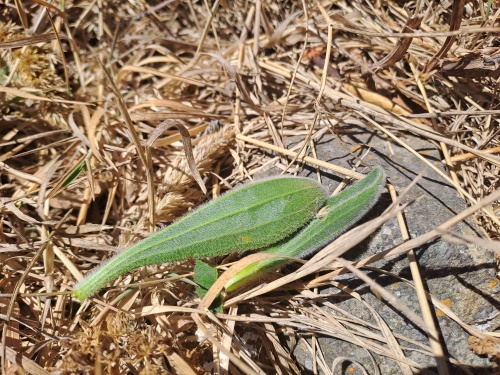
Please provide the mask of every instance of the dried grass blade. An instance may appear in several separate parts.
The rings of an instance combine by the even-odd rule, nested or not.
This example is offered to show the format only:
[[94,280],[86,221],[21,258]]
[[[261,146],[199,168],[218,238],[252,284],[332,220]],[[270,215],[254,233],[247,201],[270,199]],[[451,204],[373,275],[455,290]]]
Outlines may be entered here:
[[15,41],[0,42],[0,49],[20,48],[26,46],[50,41],[56,39],[57,35],[54,33],[46,33],[48,34],[33,35],[35,36],[27,37],[22,39],[14,40]]
[[[226,332],[224,332],[221,340],[221,344],[228,350],[232,349],[231,348],[235,333],[235,329],[236,321],[230,320],[226,322]],[[220,367],[224,370],[223,375],[229,374],[229,357],[225,357],[220,359]],[[238,314],[238,306],[234,306],[229,309],[228,315],[235,316]]]
[[2,147],[19,144],[25,143],[47,137],[50,137],[57,134],[64,133],[67,131],[65,130],[53,130],[45,132],[21,137],[15,140],[9,141],[2,143],[0,143],[0,147]]
[[425,321],[408,308],[406,306],[402,301],[393,295],[389,292],[383,287],[374,280],[358,269],[354,264],[347,261],[341,258],[336,260],[344,267],[363,281],[368,284],[371,288],[375,290],[385,299],[392,304],[397,307],[398,311],[400,311],[407,315],[413,322],[424,329],[428,330],[427,323],[426,325]]
[[146,102],[137,105],[129,109],[129,111],[132,112],[142,108],[147,108],[155,106],[160,107],[166,107],[180,112],[184,112],[195,117],[222,117],[218,115],[214,115],[210,113],[207,113],[201,110],[181,103],[177,101],[165,99],[158,99],[154,100],[150,100]]
[[83,276],[79,269],[58,246],[54,245],[53,244],[53,249],[54,253],[61,261],[75,279],[79,281],[83,278]]
[[153,315],[158,314],[164,315],[168,313],[185,313],[190,314],[194,313],[201,314],[205,314],[205,311],[195,308],[191,308],[179,306],[165,305],[157,306],[159,305],[147,305],[149,306],[144,306],[131,310],[130,309],[130,313],[138,317],[145,317]]
[[147,157],[131,119],[127,107],[119,90],[111,76],[102,62],[100,62],[101,67],[110,85],[110,86],[118,101],[119,106],[125,121],[128,130],[136,149],[140,159],[143,164],[146,175],[148,190],[148,195],[149,227],[153,226],[155,222],[155,193],[154,178],[152,170],[151,160]]
[[[4,92],[9,95],[11,95],[15,97],[19,97],[36,101],[40,101],[57,103],[61,103],[79,105],[92,105],[89,103],[60,99],[54,99],[35,95],[31,94],[27,91],[19,89],[4,86],[0,84],[0,92]],[[29,91],[36,92],[41,92],[40,90],[32,89]]]
[[[445,353],[435,322],[435,315],[431,309],[425,294],[425,288],[419,268],[417,259],[414,250],[410,250],[407,255],[413,279],[415,283],[417,296],[423,317],[429,328],[427,332],[431,348],[434,354],[435,359],[438,365],[438,370],[440,374],[449,374],[447,363],[444,359]],[[398,212],[397,218],[403,241],[406,241],[410,239],[409,233],[403,216],[403,212]],[[397,194],[395,189],[391,184],[388,187],[393,202],[397,201]]]
[[213,114],[203,114],[195,115],[184,112],[157,112],[150,111],[146,112],[142,112],[131,114],[132,121],[159,121],[171,119],[178,120],[188,120],[201,118],[214,119],[220,119],[225,118],[225,116]]
[[130,72],[150,74],[150,75],[168,78],[182,82],[200,87],[205,87],[209,86],[212,87],[216,87],[215,85],[202,81],[186,78],[179,76],[162,72],[154,69],[141,67],[131,66],[127,65],[120,69],[117,75],[117,82],[121,81],[126,72]]
[[230,358],[230,361],[242,371],[246,374],[251,375],[266,375],[262,370],[257,371],[253,369],[242,361],[232,353],[225,348],[219,341],[215,339],[206,327],[199,314],[193,312],[192,317],[198,326],[199,329],[208,340],[221,352]]
[[[374,369],[374,375],[380,375],[380,372],[374,357],[364,343],[362,339],[359,338],[359,334],[356,334],[353,330],[349,330],[346,325],[341,323],[337,317],[325,310],[321,309],[319,306],[315,306],[315,309],[321,317],[326,315],[326,320],[332,323],[332,326],[336,328],[345,338],[345,340],[354,343],[364,349],[371,361]],[[373,314],[376,314],[368,303],[363,300],[360,295],[344,285],[339,283],[333,282],[332,285],[341,290],[365,305]],[[315,293],[306,290],[301,294],[307,295],[309,298],[314,299],[318,297]],[[330,307],[337,311],[342,310],[330,303]]]
[[21,0],[14,0],[16,8],[18,14],[24,29],[26,30],[30,29],[29,28],[28,18],[26,12],[22,3]]
[[462,235],[457,233],[453,233],[449,231],[438,231],[441,235],[442,238],[452,243],[462,244],[465,243],[471,244],[487,249],[494,251],[497,256],[500,256],[500,241],[496,241],[483,239],[478,237],[468,236]]
[[[455,31],[459,30],[461,22],[463,17],[465,6],[465,0],[454,0],[453,3],[452,12],[450,16],[450,24],[449,31]],[[424,69],[424,73],[430,73],[437,63],[448,51],[451,47],[456,38],[456,35],[450,35],[446,37],[445,42],[441,48],[432,58],[427,64]]]
[[2,197],[0,197],[0,206],[5,206],[8,210],[22,221],[34,224],[39,224],[39,221],[24,213],[18,208],[10,198]]
[[76,123],[73,115],[74,111],[73,111],[69,114],[68,119],[68,123],[75,136],[84,143],[87,147],[91,147],[90,143],[87,137],[85,136]]
[[198,306],[199,309],[203,310],[208,308],[223,289],[227,282],[239,272],[248,266],[260,260],[279,257],[277,255],[271,254],[261,253],[257,253],[251,254],[239,260],[232,265],[228,270],[223,273],[211,287],[206,294]]
[[[101,118],[104,115],[105,111],[103,108],[99,107],[95,111],[89,119],[87,108],[84,111],[82,107],[82,112],[84,115],[84,120],[87,128],[89,144],[93,154],[101,163],[104,159],[101,152],[99,148],[99,144],[98,139],[96,132]],[[112,163],[111,165],[117,170]]]
[[316,105],[320,105],[323,95],[325,87],[327,83],[328,69],[330,66],[329,60],[330,62],[332,44],[333,36],[333,25],[330,17],[324,8],[318,0],[315,0],[316,5],[322,14],[325,19],[328,23],[328,27],[327,29],[328,35],[326,52],[323,67],[320,87],[318,88],[318,92],[316,100]]
[[339,25],[335,25],[336,29],[340,31],[344,31],[349,32],[354,34],[358,34],[371,37],[412,37],[416,38],[429,37],[433,38],[438,37],[443,37],[464,35],[468,34],[483,33],[496,33],[500,32],[500,27],[465,27],[460,30],[450,31],[441,31],[443,32],[434,31],[413,33],[395,32],[375,32],[364,30],[360,28],[354,28],[346,27]]
[[41,179],[33,175],[23,172],[17,170],[13,168],[2,162],[0,162],[0,170],[4,170],[5,172],[10,173],[19,178],[39,185],[43,182]]
[[[468,159],[476,158],[477,156],[470,153],[466,153],[464,154],[458,154],[450,157],[450,161],[454,163],[460,161],[464,161]],[[500,146],[496,146],[489,149],[483,149],[482,152],[492,154],[500,153]]]
[[300,10],[293,13],[291,14],[281,22],[269,39],[264,48],[272,48],[276,45],[291,22],[292,22],[304,11]]
[[44,207],[43,203],[45,199],[47,189],[51,179],[56,171],[64,161],[63,157],[58,159],[55,159],[48,163],[40,172],[44,173],[43,174],[43,181],[39,188],[37,200],[37,212],[40,217],[45,218]]
[[60,9],[55,6],[54,4],[41,0],[31,0],[31,1],[51,10],[55,12],[61,17],[64,19],[68,18],[67,17],[66,13]]
[[[22,344],[20,332],[22,332],[20,329],[20,310],[19,303],[16,302],[15,306],[14,306],[9,325],[9,329],[7,335],[6,346],[20,352],[22,351]],[[7,304],[3,301],[7,302],[7,298],[0,298],[0,313],[6,312]],[[14,362],[12,367],[9,363],[6,369],[8,373],[16,373]]]
[[239,74],[235,71],[234,67],[229,64],[229,62],[222,57],[216,54],[212,53],[204,53],[216,59],[224,68],[228,72],[232,79],[236,84],[245,101],[248,106],[259,114],[263,114],[264,112],[263,108],[261,108],[260,103],[254,103],[254,102],[245,84],[242,80]]
[[[157,147],[168,146],[175,142],[181,141],[182,139],[182,135],[180,134],[174,134],[167,137],[161,139],[157,139],[152,145],[152,147]],[[190,137],[197,135],[204,131],[208,126],[208,124],[204,123],[206,124],[199,125],[188,129],[188,130]]]
[[[345,168],[326,162],[306,156],[302,157],[299,157],[299,159],[341,174],[349,177],[357,179],[361,179],[365,177],[364,175],[346,168]],[[268,143],[263,142],[241,134],[236,134],[235,137],[246,142],[281,153],[288,156],[297,157],[297,153],[283,148],[278,147]]]
[[382,333],[386,340],[389,347],[394,354],[398,358],[397,362],[403,374],[408,375],[413,375],[412,369],[401,347],[390,328],[381,316],[370,305],[370,310],[372,314],[379,326]]
[[146,144],[147,147],[151,147],[155,142],[158,137],[166,130],[173,126],[177,127],[181,135],[185,153],[189,168],[193,177],[200,187],[202,191],[206,196],[207,192],[207,189],[199,172],[196,163],[193,152],[193,149],[189,132],[188,130],[181,122],[173,120],[166,120],[159,125],[154,131],[149,138]]
[[101,225],[104,226],[107,221],[108,218],[114,201],[117,194],[118,189],[119,185],[117,180],[119,180],[117,178],[113,178],[112,184],[107,195],[107,199],[105,208],[102,220],[101,221]]
[[197,374],[189,365],[184,359],[184,358],[172,350],[168,350],[165,354],[171,366],[176,369],[179,374],[193,375],[197,375]]
[[291,370],[294,366],[289,354],[287,350],[283,347],[279,338],[276,332],[275,326],[269,323],[265,323],[264,326],[266,333],[265,333],[269,341],[264,343],[273,353],[274,358],[273,359],[273,364],[275,368],[279,368],[283,370],[287,374],[292,372]]
[[0,343],[0,355],[2,358],[2,362],[5,360],[18,365],[24,370],[31,374],[36,375],[48,375],[52,374],[45,370],[34,361],[30,359],[24,355],[20,354],[17,350],[7,347]]
[[[397,62],[402,59],[404,55],[408,49],[413,39],[412,37],[408,37],[399,39],[396,44],[392,50],[389,54],[379,61],[370,66],[370,70],[371,69],[375,71],[387,68],[394,65]],[[417,16],[411,16],[403,28],[402,33],[412,33],[419,28],[423,19],[423,15],[419,15]]]

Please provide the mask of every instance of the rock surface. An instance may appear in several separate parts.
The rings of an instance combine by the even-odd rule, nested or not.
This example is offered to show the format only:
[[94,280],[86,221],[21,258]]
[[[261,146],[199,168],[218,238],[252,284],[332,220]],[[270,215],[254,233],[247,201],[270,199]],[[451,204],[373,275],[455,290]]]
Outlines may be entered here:
[[[342,141],[329,135],[317,142],[317,154],[319,159],[345,167],[352,167],[357,160],[349,150],[358,145],[370,146],[373,150],[364,161],[370,166],[382,165],[389,179],[399,193],[421,172],[424,177],[405,199],[410,200],[423,195],[424,197],[407,208],[404,213],[410,237],[414,238],[433,229],[466,208],[466,204],[456,190],[419,159],[404,148],[382,139],[375,134],[353,127],[347,136],[342,136]],[[495,262],[491,252],[471,245],[453,244],[440,239],[415,250],[422,275],[428,291],[451,308],[455,314],[465,322],[482,331],[494,331],[500,326],[500,317],[498,306],[500,287],[495,281]],[[438,313],[438,328],[444,340],[445,348],[450,356],[462,364],[469,366],[472,374],[488,373],[494,366],[488,359],[477,356],[469,348],[467,342],[469,335],[458,324]],[[359,293],[383,318],[394,333],[398,333],[429,346],[425,332],[412,323],[391,304],[375,297],[367,286],[350,274],[340,281]],[[392,219],[385,224],[373,235],[344,256],[350,260],[357,260],[393,247],[403,242],[396,219]],[[319,342],[324,356],[330,364],[338,357],[347,357],[362,364],[369,374],[377,373],[366,350],[346,341],[320,337]],[[421,316],[418,300],[414,290],[396,279],[372,272],[367,274],[400,299],[413,311]],[[422,139],[405,134],[404,141],[442,170],[441,156],[435,146]],[[412,280],[406,255],[375,264],[378,268]],[[435,359],[413,351],[405,351],[406,356],[422,366],[421,373],[437,373]],[[336,305],[362,319],[372,321],[371,315],[362,304],[352,299],[348,299]],[[402,370],[394,361],[373,353],[381,374],[401,374]],[[451,228],[453,232],[469,236],[482,236],[481,230],[470,219]],[[294,353],[307,372],[312,370],[310,352],[299,344]],[[322,171],[323,184],[332,192],[342,179],[326,171]],[[367,219],[375,217],[392,202],[386,190],[378,205]],[[315,169],[307,165],[300,174],[315,178]],[[280,172],[275,166],[263,172],[266,176]],[[290,147],[303,139],[289,138],[286,146]],[[467,373],[451,365],[450,374]],[[348,372],[354,375],[362,373],[354,366]],[[322,293],[339,293],[338,289],[330,288]],[[402,346],[412,347],[405,342],[399,341]]]

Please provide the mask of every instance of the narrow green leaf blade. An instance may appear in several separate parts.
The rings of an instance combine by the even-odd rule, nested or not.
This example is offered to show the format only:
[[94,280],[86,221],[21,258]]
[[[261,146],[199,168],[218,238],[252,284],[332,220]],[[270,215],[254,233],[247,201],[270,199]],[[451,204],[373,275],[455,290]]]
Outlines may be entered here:
[[61,188],[63,188],[67,186],[72,182],[85,170],[86,166],[86,161],[84,160],[78,164],[68,175],[62,183]]
[[200,298],[203,298],[208,290],[213,284],[217,280],[218,274],[217,269],[212,267],[205,263],[199,260],[197,260],[195,264],[194,273],[194,280],[198,287]]
[[[203,299],[212,285],[216,282],[218,275],[218,270],[199,260],[197,260],[195,264],[194,273],[194,280],[197,285],[197,292],[200,298]],[[222,312],[222,302],[220,294],[219,294],[210,307],[213,311],[218,312]]]
[[[328,199],[324,208],[319,213],[316,218],[299,233],[263,251],[265,253],[280,255],[293,258],[304,258],[325,246],[350,228],[358,221],[372,208],[379,198],[385,183],[385,175],[381,167],[377,167],[363,179],[343,191],[337,195]],[[246,267],[230,280],[225,287],[227,291],[231,291],[258,279],[264,273],[282,266],[289,261],[285,258],[276,257],[261,260]]]

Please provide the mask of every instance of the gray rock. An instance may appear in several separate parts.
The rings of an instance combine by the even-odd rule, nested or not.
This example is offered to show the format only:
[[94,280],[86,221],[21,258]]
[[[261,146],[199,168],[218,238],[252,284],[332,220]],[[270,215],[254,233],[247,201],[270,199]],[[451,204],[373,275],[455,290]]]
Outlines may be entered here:
[[[392,143],[393,156],[386,141],[373,133],[353,127],[351,134],[342,138],[343,142],[326,135],[317,145],[317,154],[320,159],[345,167],[352,167],[357,161],[347,150],[356,145],[369,145],[373,150],[365,161],[369,166],[382,165],[390,181],[400,193],[420,172],[425,176],[408,195],[407,201],[422,195],[425,197],[406,208],[404,215],[412,239],[435,228],[465,208],[466,204],[453,188],[419,159],[403,148]],[[474,246],[452,244],[440,239],[415,250],[423,277],[429,291],[438,298],[451,303],[450,307],[462,320],[480,330],[494,331],[499,327],[498,298],[500,286],[491,287],[489,283],[495,279],[495,263],[491,252]],[[460,363],[471,366],[470,371],[474,374],[484,373],[495,366],[488,359],[477,356],[469,348],[467,342],[469,335],[457,324],[446,317],[438,317],[438,325],[449,355]],[[375,297],[368,288],[355,277],[343,278],[342,282],[356,291],[379,312],[394,333],[398,333],[429,346],[427,336],[419,327],[412,323],[392,305]],[[403,243],[397,222],[393,219],[386,223],[373,235],[344,256],[350,260],[358,260]],[[375,372],[367,352],[352,343],[319,335],[319,342],[327,362],[332,363],[337,357],[349,357],[361,363],[370,374]],[[392,278],[372,272],[368,274],[400,299],[413,311],[421,316],[418,301],[414,290]],[[402,139],[442,170],[441,157],[435,146],[422,139],[407,135]],[[379,268],[411,279],[406,254],[374,265]],[[355,314],[358,318],[373,321],[365,306],[351,299],[336,303],[339,307]],[[408,357],[432,373],[437,373],[435,360],[431,357],[414,351],[404,351]],[[400,374],[401,370],[395,361],[373,354],[382,374]],[[482,236],[482,232],[471,219],[452,228],[454,232],[469,236]],[[312,369],[310,354],[299,344],[294,353],[306,373]],[[391,203],[389,194],[385,191],[379,203],[366,219],[376,217]],[[332,192],[342,178],[322,170],[323,183]],[[315,177],[315,169],[306,165],[301,175]],[[280,172],[277,167],[265,171],[266,176]],[[450,366],[450,373],[455,374],[463,373],[455,366]],[[288,147],[303,140],[288,138]],[[330,288],[323,293],[339,293],[336,289]],[[356,367],[352,375],[362,373]],[[405,342],[399,341],[403,346],[412,347]]]

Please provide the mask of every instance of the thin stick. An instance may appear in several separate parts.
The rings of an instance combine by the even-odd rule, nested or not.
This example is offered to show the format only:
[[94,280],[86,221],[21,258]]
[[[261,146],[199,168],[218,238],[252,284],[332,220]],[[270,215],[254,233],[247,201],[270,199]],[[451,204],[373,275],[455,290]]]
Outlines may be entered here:
[[[423,281],[415,254],[414,250],[412,248],[407,255],[413,280],[415,284],[415,288],[423,318],[427,326],[427,333],[430,343],[431,348],[437,363],[438,371],[440,375],[446,375],[450,373],[445,359],[445,355],[435,322],[433,312],[430,307],[429,303],[426,296],[425,289]],[[406,241],[410,239],[410,236],[403,216],[403,212],[399,211],[397,214],[397,218],[403,240]],[[397,194],[395,188],[390,184],[388,184],[388,190],[394,203],[397,198]]]
[[[464,161],[470,159],[476,158],[479,157],[471,153],[467,153],[463,154],[455,155],[449,158],[453,162]],[[500,153],[500,146],[497,146],[492,148],[481,150],[482,152],[492,154],[496,153]]]
[[236,134],[236,138],[263,148],[266,148],[283,154],[289,156],[297,158],[317,166],[330,170],[349,177],[357,179],[361,179],[365,177],[364,175],[354,171],[326,162],[307,156],[299,157],[297,153],[265,142],[259,141],[241,134]]

